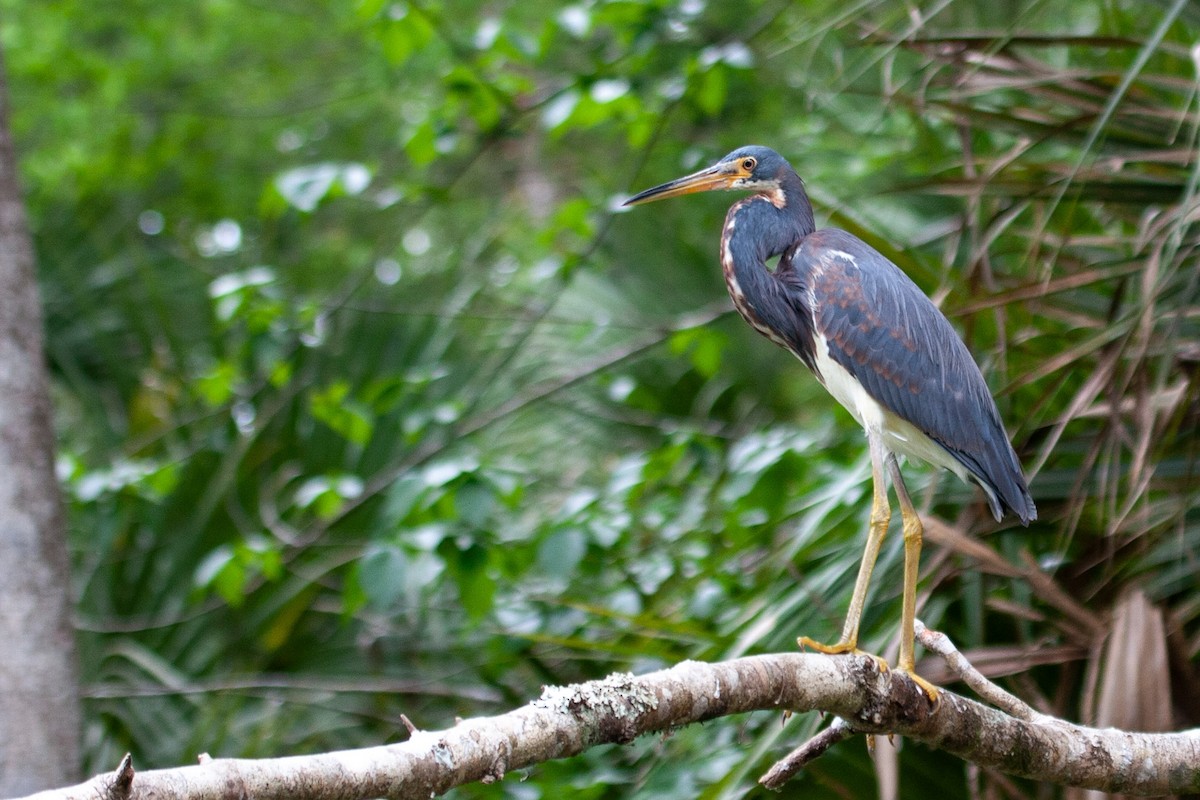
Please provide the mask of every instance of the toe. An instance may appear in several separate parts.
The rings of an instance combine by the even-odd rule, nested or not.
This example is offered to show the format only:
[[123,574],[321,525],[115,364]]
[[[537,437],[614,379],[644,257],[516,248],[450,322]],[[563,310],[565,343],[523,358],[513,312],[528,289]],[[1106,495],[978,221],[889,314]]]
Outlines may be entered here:
[[911,670],[900,670],[896,670],[903,673],[917,685],[926,695],[931,703],[936,705],[940,699],[941,691],[938,687],[921,677]]

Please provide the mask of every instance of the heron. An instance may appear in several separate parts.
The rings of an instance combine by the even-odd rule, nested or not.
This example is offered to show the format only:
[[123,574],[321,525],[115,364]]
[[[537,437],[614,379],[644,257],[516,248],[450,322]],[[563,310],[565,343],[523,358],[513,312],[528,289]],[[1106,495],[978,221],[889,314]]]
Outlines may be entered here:
[[[873,492],[866,543],[840,639],[830,646],[803,636],[799,644],[827,654],[864,654],[858,647],[859,627],[871,575],[892,517],[885,480],[889,477],[901,511],[904,558],[900,646],[897,670],[908,675],[936,703],[940,691],[915,673],[914,652],[916,590],[923,526],[905,485],[897,456],[919,459],[980,485],[998,523],[1009,510],[1026,526],[1037,517],[1034,501],[983,375],[961,338],[940,310],[898,266],[862,240],[841,229],[815,227],[813,208],[799,175],[781,155],[766,146],[740,147],[705,169],[640,192],[623,204],[630,206],[698,192],[721,190],[750,192],[729,208],[721,235],[719,261],[735,309],[757,331],[798,358],[865,430],[872,472]],[[886,661],[873,655],[885,671]]]

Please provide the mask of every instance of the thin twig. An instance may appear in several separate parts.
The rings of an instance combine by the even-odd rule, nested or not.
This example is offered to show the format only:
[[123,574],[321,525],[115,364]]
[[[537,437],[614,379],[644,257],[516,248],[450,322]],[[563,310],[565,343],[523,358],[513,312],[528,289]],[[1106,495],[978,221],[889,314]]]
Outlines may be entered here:
[[928,629],[920,620],[915,620],[916,636],[924,647],[942,657],[952,672],[963,681],[984,700],[1014,717],[1026,721],[1040,721],[1044,716],[1026,703],[989,680],[972,665],[945,634]]
[[772,766],[770,770],[758,780],[761,785],[769,789],[779,789],[803,769],[812,761],[821,756],[834,745],[852,736],[854,732],[846,721],[839,717],[827,728],[820,732]]

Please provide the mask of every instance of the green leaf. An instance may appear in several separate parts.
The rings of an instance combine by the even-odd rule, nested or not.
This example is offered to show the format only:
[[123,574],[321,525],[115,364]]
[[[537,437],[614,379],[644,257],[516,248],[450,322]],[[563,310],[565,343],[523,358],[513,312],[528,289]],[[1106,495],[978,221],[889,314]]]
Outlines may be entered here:
[[370,605],[379,610],[391,609],[405,594],[409,578],[409,562],[407,556],[400,548],[389,545],[376,544],[371,547],[360,560],[358,566],[359,581],[364,595]]
[[406,4],[396,3],[392,7],[397,13],[392,14],[385,23],[380,38],[384,53],[393,66],[404,64],[411,57],[429,44],[434,32],[422,14],[413,12]]
[[313,416],[350,442],[359,446],[364,446],[370,441],[374,426],[374,417],[366,406],[349,398],[350,389],[349,384],[344,381],[335,381],[324,389],[312,391],[309,396],[309,406]]
[[193,582],[200,587],[213,590],[231,605],[239,606],[244,599],[242,592],[246,577],[244,568],[236,559],[234,548],[230,545],[223,545],[209,552],[196,568]]
[[705,330],[705,334],[698,338],[696,345],[691,353],[691,362],[703,377],[710,378],[716,375],[721,369],[722,359],[727,340],[723,334],[714,330]]
[[477,622],[492,611],[497,586],[494,578],[489,571],[489,549],[478,543],[472,543],[461,549],[451,540],[447,539],[438,549],[450,572],[457,587],[462,607],[471,621]]
[[294,502],[298,508],[311,509],[322,519],[331,519],[339,513],[346,501],[360,496],[364,487],[362,479],[354,475],[343,474],[339,475],[327,475],[310,478],[302,483],[295,492]]
[[458,486],[453,495],[455,507],[459,518],[464,522],[473,527],[482,527],[487,521],[497,504],[497,499],[494,490],[485,482],[471,478]]
[[715,116],[723,109],[728,89],[728,78],[726,68],[720,64],[715,64],[700,74],[694,95],[696,104],[702,111],[711,116]]
[[292,206],[304,212],[312,212],[325,200],[340,194],[349,195],[358,195],[370,184],[371,172],[365,165],[355,162],[323,162],[294,168],[280,174],[275,181],[275,186],[280,195]]
[[226,361],[220,361],[208,372],[194,380],[192,385],[203,401],[210,407],[218,407],[223,405],[233,398],[240,377],[237,368],[233,363]]
[[724,352],[728,343],[728,338],[723,332],[710,328],[692,328],[674,333],[669,342],[672,352],[679,355],[687,354],[692,365],[702,377],[711,378],[720,372]]
[[286,361],[279,361],[272,365],[268,378],[272,386],[279,388],[285,386],[290,382],[294,369],[293,363]]
[[425,121],[415,127],[405,143],[405,152],[411,162],[418,167],[424,167],[435,161],[438,156],[437,145],[437,133],[431,121]]
[[396,480],[387,491],[383,515],[390,523],[398,525],[403,523],[416,507],[418,502],[425,494],[428,488],[424,479],[420,475],[407,474]]
[[492,611],[497,587],[495,579],[482,568],[465,571],[457,576],[459,592],[463,607],[470,619],[477,622]]
[[356,8],[356,12],[359,17],[363,19],[372,19],[379,15],[388,4],[388,0],[357,0]]
[[245,602],[247,586],[251,580],[260,577],[269,581],[276,580],[283,574],[282,554],[274,543],[262,536],[255,536],[229,545],[222,545],[209,552],[195,570],[193,581],[196,586],[214,591],[232,606],[240,606]]
[[558,530],[545,539],[539,546],[537,560],[539,568],[548,575],[561,578],[572,578],[587,549],[587,537],[583,530],[573,527]]

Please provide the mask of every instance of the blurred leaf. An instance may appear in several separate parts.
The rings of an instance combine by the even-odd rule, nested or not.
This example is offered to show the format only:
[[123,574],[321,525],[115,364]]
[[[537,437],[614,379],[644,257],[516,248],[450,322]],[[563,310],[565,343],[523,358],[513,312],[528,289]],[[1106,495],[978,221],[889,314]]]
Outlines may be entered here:
[[197,565],[194,581],[197,586],[213,590],[232,606],[239,606],[246,600],[246,590],[251,580],[260,577],[270,580],[277,580],[282,574],[282,563],[280,551],[262,536],[236,542],[233,546],[224,545],[213,550]]
[[725,69],[719,65],[715,65],[700,73],[695,94],[696,103],[702,111],[709,115],[717,115],[724,106],[728,87],[727,75]]
[[552,576],[564,579],[570,578],[575,572],[576,568],[586,553],[587,543],[585,534],[577,528],[564,528],[552,534],[541,543],[538,552],[538,565],[542,571]]
[[364,446],[370,441],[374,427],[374,421],[369,409],[349,397],[350,386],[345,381],[335,381],[323,390],[313,390],[309,396],[310,409],[314,417],[328,426],[348,441],[359,446]]
[[328,520],[337,516],[346,502],[358,498],[364,489],[362,479],[353,475],[345,475],[335,476],[331,475],[310,478],[302,483],[295,492],[295,502],[297,507],[306,509],[311,508],[319,518]]
[[454,494],[454,501],[457,512],[462,521],[474,527],[482,527],[488,519],[496,505],[496,497],[494,491],[488,486],[479,480],[468,480],[458,487]]
[[471,544],[461,549],[448,539],[437,550],[442,556],[457,587],[460,602],[469,619],[477,623],[492,610],[497,589],[496,583],[489,571],[489,550],[478,544]]
[[382,29],[380,36],[385,54],[393,66],[401,65],[422,48],[428,45],[433,35],[433,31],[421,13],[414,13],[411,7],[404,3],[394,3],[389,8],[390,13],[388,22]]
[[213,366],[211,370],[196,379],[192,384],[203,401],[210,407],[216,407],[226,404],[234,395],[240,377],[235,366],[228,362],[219,362]]
[[424,167],[434,162],[439,157],[436,145],[437,135],[432,122],[425,121],[414,128],[405,145],[405,151],[409,159],[418,167]]
[[368,602],[377,609],[386,610],[395,605],[405,593],[408,580],[409,562],[403,551],[396,547],[385,545],[375,545],[364,554],[358,565],[358,580]]
[[360,194],[371,181],[371,173],[364,165],[357,163],[318,163],[288,170],[277,177],[275,185],[281,196],[291,205],[304,212],[312,212],[324,200],[341,194],[352,195]]

